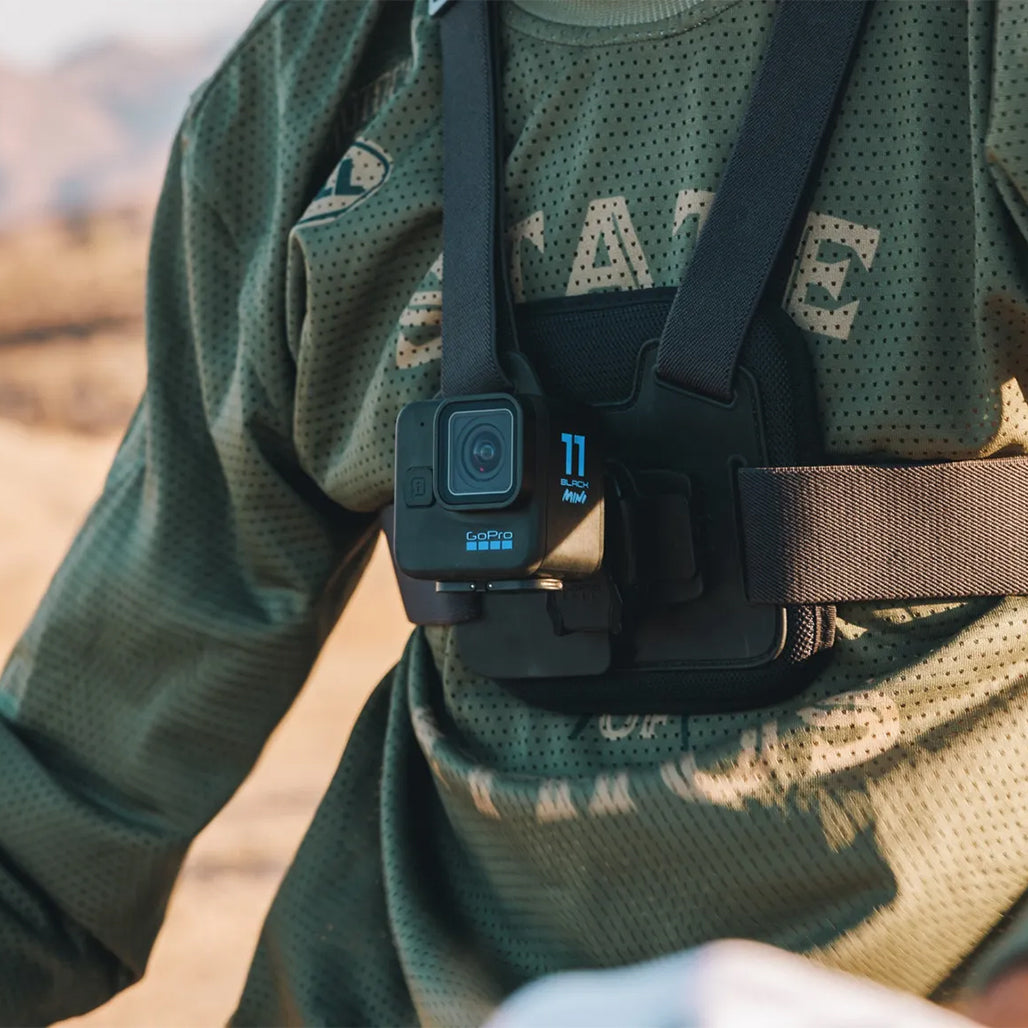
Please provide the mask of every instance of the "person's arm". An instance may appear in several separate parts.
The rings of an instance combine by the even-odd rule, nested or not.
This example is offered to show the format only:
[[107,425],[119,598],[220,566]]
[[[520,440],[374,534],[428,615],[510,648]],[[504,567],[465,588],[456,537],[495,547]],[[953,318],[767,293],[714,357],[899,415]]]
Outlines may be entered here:
[[[1013,240],[1021,255],[1021,267],[1028,267],[1028,108],[1024,103],[1028,92],[1028,6],[1019,0],[997,3],[992,51],[992,73],[989,121],[986,138],[986,155],[992,180],[1002,199],[1010,219]],[[985,947],[971,969],[969,981],[955,1006],[981,1024],[999,1027],[1028,1025],[1028,916],[1023,914],[1005,919],[997,930],[995,943]],[[991,307],[991,330],[1007,333],[1011,365],[1008,371],[1022,392],[1028,392],[1028,314],[1011,296],[995,295],[986,301]]]
[[[94,1007],[141,975],[186,847],[248,773],[270,731],[288,708],[368,557],[374,533],[373,515],[347,512],[329,500],[301,468],[292,444],[295,374],[285,318],[286,225],[295,217],[308,169],[296,158],[298,182],[282,186],[226,128],[220,136],[236,156],[239,193],[217,207],[195,152],[194,116],[176,142],[155,223],[148,285],[148,387],[102,492],[25,635],[14,649],[0,685],[0,1023],[46,1023]],[[226,101],[218,115],[233,127],[251,119],[246,141],[253,152],[267,145],[282,114],[264,93],[274,92],[283,27],[270,13],[253,34],[264,33],[220,86]],[[368,5],[338,5],[352,32],[339,35],[339,62],[367,20]],[[259,247],[239,232],[265,233]]]

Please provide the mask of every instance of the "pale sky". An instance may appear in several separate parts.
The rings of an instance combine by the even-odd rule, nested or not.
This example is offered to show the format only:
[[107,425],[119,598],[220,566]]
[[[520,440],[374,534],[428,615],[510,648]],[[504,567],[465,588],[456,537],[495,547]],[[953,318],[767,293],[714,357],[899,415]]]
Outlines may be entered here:
[[15,62],[24,67],[42,68],[72,49],[110,35],[174,42],[184,42],[225,28],[239,33],[260,6],[262,0],[0,0],[0,60]]

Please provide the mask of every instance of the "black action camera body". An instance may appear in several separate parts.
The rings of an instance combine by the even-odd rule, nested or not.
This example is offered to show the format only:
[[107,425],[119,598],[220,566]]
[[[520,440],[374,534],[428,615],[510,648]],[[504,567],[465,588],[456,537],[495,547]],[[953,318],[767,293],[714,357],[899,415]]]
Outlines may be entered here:
[[603,460],[588,411],[535,395],[495,393],[415,402],[401,410],[396,427],[395,552],[398,567],[410,577],[446,583],[445,589],[494,590],[557,589],[564,578],[581,578],[598,571],[603,559]]

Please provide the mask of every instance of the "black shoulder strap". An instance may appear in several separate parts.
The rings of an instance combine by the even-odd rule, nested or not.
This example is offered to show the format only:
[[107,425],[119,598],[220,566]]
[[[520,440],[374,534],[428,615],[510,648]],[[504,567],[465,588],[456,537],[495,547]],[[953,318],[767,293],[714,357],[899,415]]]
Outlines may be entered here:
[[[464,0],[448,5],[442,20],[444,179],[444,256],[442,393],[449,395],[509,391],[512,387],[499,362],[501,343],[513,340],[513,324],[503,249],[504,227],[502,216],[503,174],[499,83],[500,71],[495,20],[499,5],[479,0]],[[460,259],[446,259],[459,252]]]
[[730,159],[722,176],[713,205],[674,300],[663,331],[657,359],[657,375],[688,390],[729,402],[739,354],[769,277],[789,236],[807,183],[816,164],[852,60],[868,5],[860,0],[784,0],[780,4]]
[[[714,205],[662,333],[657,373],[674,383],[724,400],[729,396],[738,353],[771,270],[784,245],[852,59],[867,4],[864,0],[780,0],[768,45],[750,96],[748,108]],[[495,13],[499,5],[479,0],[458,0],[448,6],[442,19],[444,152],[444,254],[461,254],[460,260],[444,260],[442,385],[445,395],[509,390],[498,354],[498,343],[514,339],[503,248],[501,123]]]

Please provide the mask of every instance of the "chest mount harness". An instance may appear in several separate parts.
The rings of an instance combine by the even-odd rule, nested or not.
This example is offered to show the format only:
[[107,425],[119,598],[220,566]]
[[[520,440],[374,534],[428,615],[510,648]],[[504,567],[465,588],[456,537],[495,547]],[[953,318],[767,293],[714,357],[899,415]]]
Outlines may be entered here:
[[454,625],[462,661],[536,705],[571,713],[699,713],[758,707],[797,693],[831,653],[837,602],[1021,594],[1028,592],[1028,457],[929,463],[823,463],[806,344],[767,286],[790,268],[800,214],[859,39],[867,5],[857,0],[781,0],[736,143],[679,288],[588,295],[514,307],[509,296],[503,237],[498,30],[495,5],[475,0],[442,3],[445,274],[441,397],[405,406],[397,421],[395,504],[384,515],[407,613],[414,623]]

